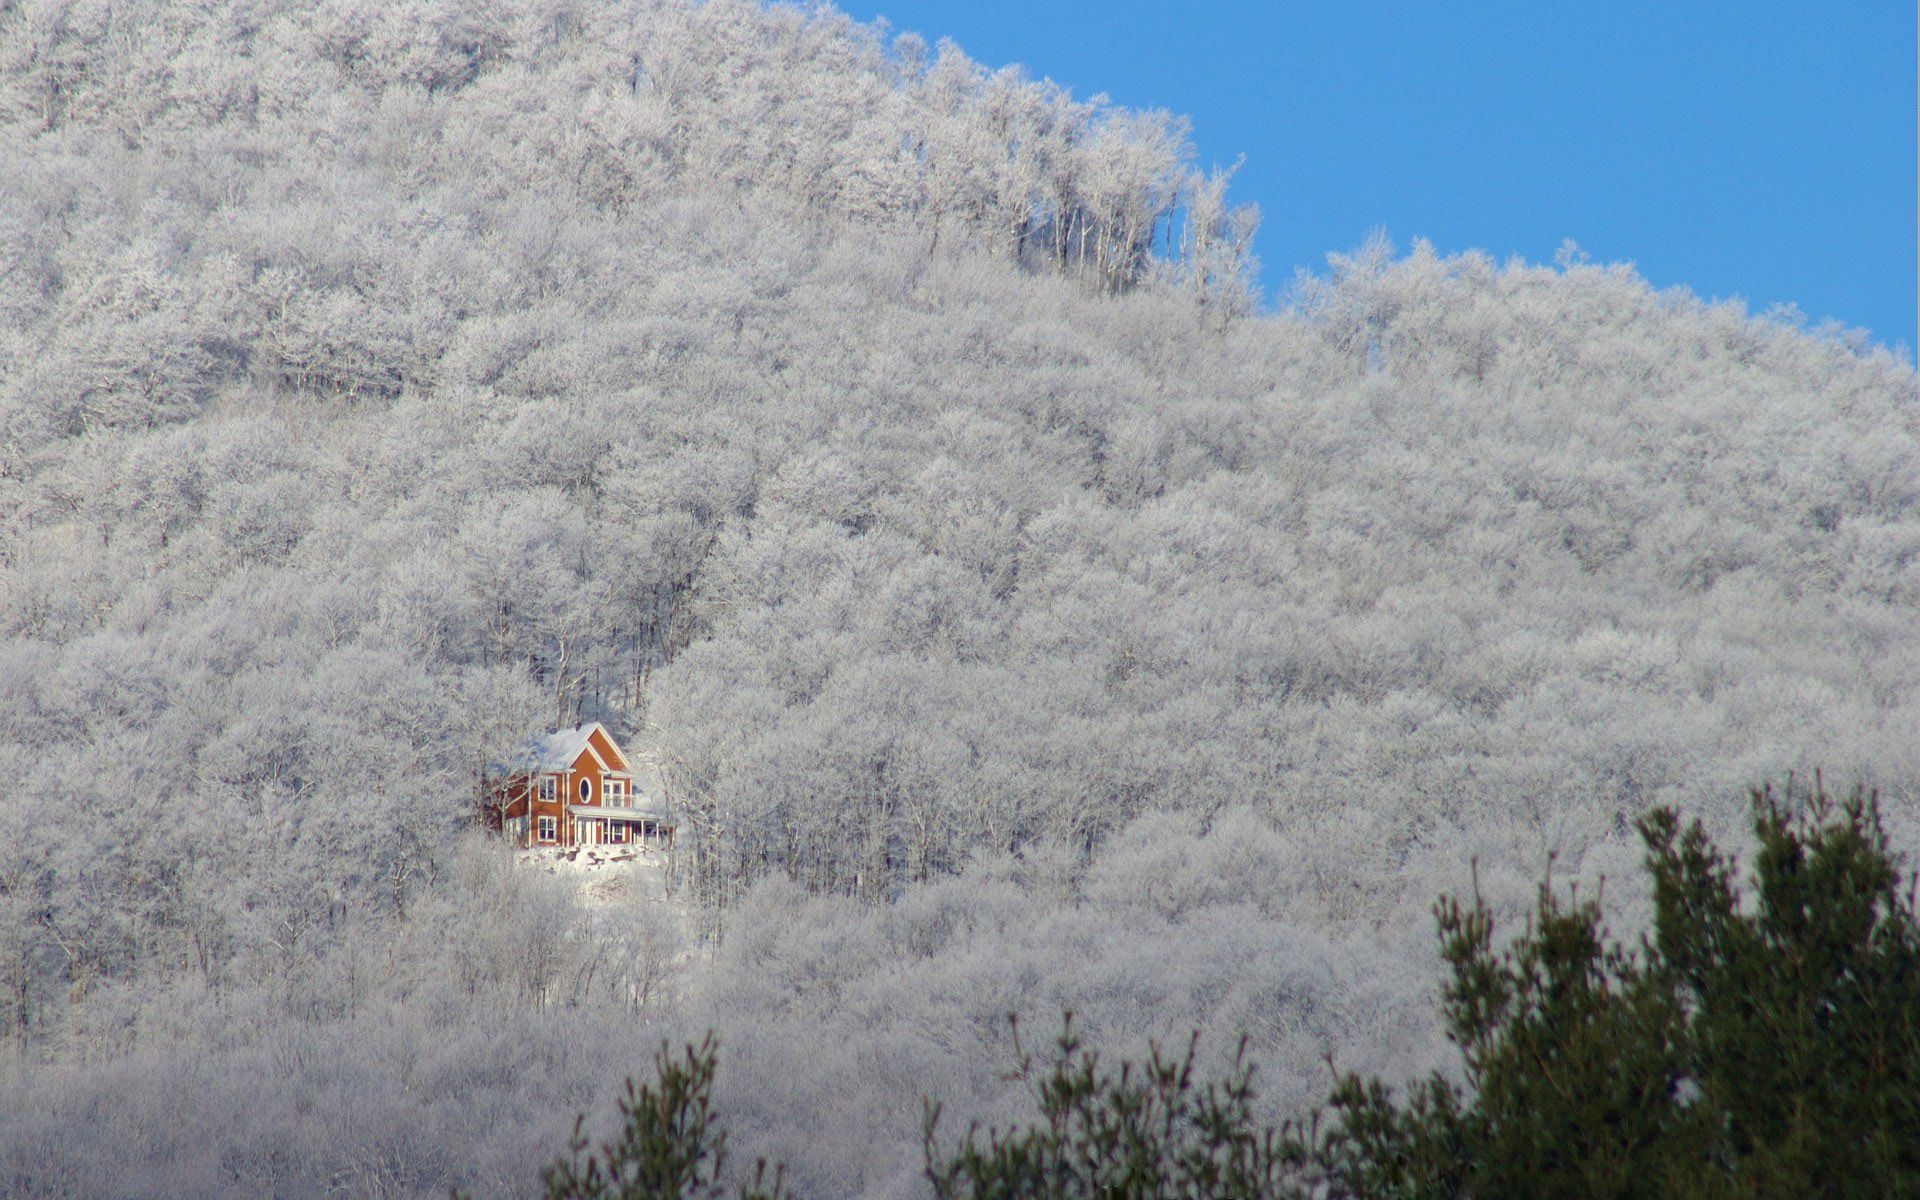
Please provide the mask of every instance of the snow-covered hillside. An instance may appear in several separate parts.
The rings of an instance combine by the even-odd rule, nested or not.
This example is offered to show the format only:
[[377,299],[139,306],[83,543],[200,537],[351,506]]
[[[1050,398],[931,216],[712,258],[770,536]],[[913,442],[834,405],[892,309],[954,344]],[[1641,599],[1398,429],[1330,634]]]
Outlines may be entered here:
[[[1523,903],[1550,854],[1562,879],[1629,875],[1636,813],[1675,803],[1737,842],[1748,786],[1800,769],[1880,786],[1897,841],[1920,847],[1920,415],[1913,373],[1882,352],[1669,292],[1573,253],[1552,267],[1363,247],[1265,313],[1253,309],[1247,223],[1166,115],[1123,112],[820,12],[674,0],[278,4],[266,0],[0,6],[0,777],[0,1016],[1,1194],[511,1194],[524,1189],[573,1121],[666,1038],[717,1029],[737,1155],[784,1157],[806,1196],[917,1195],[919,1096],[937,1092],[957,1121],[1007,1112],[1005,1013],[1046,1025],[1071,1006],[1098,1045],[1129,1050],[1200,1027],[1208,1054],[1249,1033],[1276,1111],[1323,1093],[1323,1059],[1395,1073],[1434,1061],[1428,903],[1469,871],[1502,906]],[[569,879],[512,865],[468,832],[479,769],[535,732],[588,717],[647,734],[667,758],[682,831],[674,907],[637,897],[584,909]],[[1609,886],[1623,923],[1639,899]]]

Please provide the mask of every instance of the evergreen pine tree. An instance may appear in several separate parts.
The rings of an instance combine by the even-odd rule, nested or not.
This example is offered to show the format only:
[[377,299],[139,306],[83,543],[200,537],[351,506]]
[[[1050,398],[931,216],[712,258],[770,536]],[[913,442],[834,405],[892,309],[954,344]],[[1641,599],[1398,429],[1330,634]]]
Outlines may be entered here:
[[1636,954],[1607,939],[1593,901],[1561,901],[1544,885],[1529,928],[1509,946],[1496,950],[1493,919],[1478,895],[1470,906],[1446,899],[1437,907],[1443,950],[1453,974],[1444,999],[1447,1025],[1464,1058],[1465,1086],[1433,1076],[1398,1101],[1381,1082],[1343,1077],[1332,1099],[1335,1122],[1320,1150],[1336,1190],[1367,1197],[1831,1197],[1920,1195],[1920,933],[1913,899],[1887,846],[1875,798],[1858,792],[1837,804],[1817,787],[1800,794],[1790,785],[1784,801],[1765,790],[1754,793],[1757,850],[1750,898],[1736,883],[1736,865],[1712,846],[1702,827],[1659,809],[1639,822],[1654,886],[1655,924]]

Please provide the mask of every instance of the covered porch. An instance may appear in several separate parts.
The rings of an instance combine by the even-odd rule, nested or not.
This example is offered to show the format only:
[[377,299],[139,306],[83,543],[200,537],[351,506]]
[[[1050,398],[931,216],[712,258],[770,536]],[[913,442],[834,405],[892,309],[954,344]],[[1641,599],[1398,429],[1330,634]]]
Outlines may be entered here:
[[590,805],[572,804],[567,807],[573,826],[573,844],[580,846],[629,846],[645,849],[671,849],[675,825],[662,814],[648,810]]

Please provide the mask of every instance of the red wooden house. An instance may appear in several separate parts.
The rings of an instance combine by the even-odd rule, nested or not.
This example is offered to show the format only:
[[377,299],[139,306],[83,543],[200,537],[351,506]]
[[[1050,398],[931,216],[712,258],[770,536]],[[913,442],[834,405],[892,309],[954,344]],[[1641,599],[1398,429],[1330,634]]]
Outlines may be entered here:
[[503,832],[519,847],[565,849],[586,846],[628,846],[671,849],[675,826],[667,811],[658,770],[649,762],[631,760],[602,724],[595,722],[535,737],[513,757],[489,770],[486,791],[485,819],[490,827]]

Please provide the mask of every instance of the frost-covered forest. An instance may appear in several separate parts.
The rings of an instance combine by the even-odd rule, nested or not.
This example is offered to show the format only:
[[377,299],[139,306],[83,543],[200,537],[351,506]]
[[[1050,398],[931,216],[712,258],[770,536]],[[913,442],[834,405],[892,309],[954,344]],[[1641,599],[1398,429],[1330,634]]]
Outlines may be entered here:
[[[804,1197],[920,1196],[919,1096],[934,1091],[957,1122],[1015,1111],[1003,1016],[1076,1014],[1093,1042],[1127,1052],[1198,1026],[1211,1056],[1247,1033],[1276,1113],[1325,1096],[1327,1066],[1402,1075],[1440,1062],[1429,900],[1477,872],[1491,902],[1519,912],[1550,855],[1560,879],[1632,876],[1635,815],[1667,803],[1737,836],[1748,786],[1802,768],[1879,787],[1896,844],[1920,849],[1920,412],[1912,369],[1854,338],[1665,291],[1571,251],[1552,267],[1367,245],[1260,308],[1246,213],[1169,114],[1124,111],[839,16],[731,0],[33,1],[0,5],[0,893],[0,1192],[9,1195],[521,1195],[572,1124],[668,1038],[720,1033],[720,1090],[739,1155],[783,1158]],[[479,767],[554,723],[596,718],[664,756],[682,832],[681,905],[584,914],[568,886],[513,867],[469,832]],[[1629,927],[1644,900],[1615,885],[1607,899]]]

